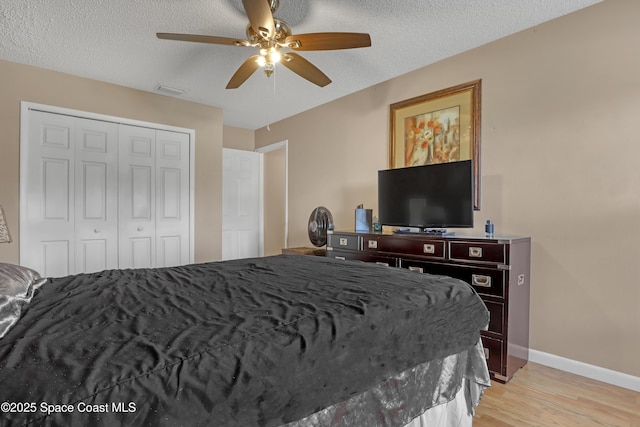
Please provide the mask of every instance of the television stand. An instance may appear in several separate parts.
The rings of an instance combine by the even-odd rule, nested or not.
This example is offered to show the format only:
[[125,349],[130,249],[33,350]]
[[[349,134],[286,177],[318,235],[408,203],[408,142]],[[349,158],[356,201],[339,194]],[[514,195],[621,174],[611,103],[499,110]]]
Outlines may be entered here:
[[422,229],[414,228],[399,228],[394,231],[394,233],[403,234],[413,234],[420,235],[437,236],[444,237],[455,236],[455,232],[449,232],[443,228],[426,228]]

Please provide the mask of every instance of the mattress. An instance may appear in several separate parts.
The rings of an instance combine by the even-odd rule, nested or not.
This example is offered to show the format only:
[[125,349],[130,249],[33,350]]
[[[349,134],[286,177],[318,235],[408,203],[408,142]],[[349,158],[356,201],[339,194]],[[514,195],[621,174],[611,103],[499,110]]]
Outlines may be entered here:
[[[2,417],[15,423],[33,423],[39,425],[165,425],[278,426],[299,420],[357,396],[393,377],[425,363],[468,351],[479,343],[479,331],[488,323],[488,311],[473,289],[463,281],[367,264],[293,255],[249,259],[157,269],[114,270],[50,279],[37,291],[17,322],[0,341],[0,401],[29,403],[27,410],[5,412]],[[426,409],[414,408],[388,425],[403,425]]]

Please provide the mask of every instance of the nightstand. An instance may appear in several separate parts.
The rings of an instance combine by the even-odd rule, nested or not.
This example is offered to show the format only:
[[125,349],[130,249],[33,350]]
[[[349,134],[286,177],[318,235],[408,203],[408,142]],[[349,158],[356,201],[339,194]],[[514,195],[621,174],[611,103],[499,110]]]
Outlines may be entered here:
[[326,256],[326,248],[321,248],[313,247],[315,248],[307,247],[297,247],[295,248],[282,248],[282,254],[306,255],[317,256]]

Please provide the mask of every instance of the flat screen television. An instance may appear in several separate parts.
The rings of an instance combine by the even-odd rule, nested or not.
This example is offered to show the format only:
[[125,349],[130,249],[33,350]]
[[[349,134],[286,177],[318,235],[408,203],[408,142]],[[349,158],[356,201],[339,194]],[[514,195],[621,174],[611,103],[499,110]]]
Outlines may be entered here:
[[473,166],[471,160],[384,170],[378,171],[378,217],[381,225],[417,228],[427,231],[431,229],[460,228],[473,228]]

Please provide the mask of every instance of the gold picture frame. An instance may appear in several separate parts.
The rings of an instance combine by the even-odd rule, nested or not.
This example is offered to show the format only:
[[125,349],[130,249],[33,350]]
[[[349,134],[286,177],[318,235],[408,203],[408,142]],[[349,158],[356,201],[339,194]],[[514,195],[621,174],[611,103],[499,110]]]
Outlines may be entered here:
[[474,210],[480,210],[480,166],[481,86],[481,79],[473,81],[395,103],[390,105],[390,139],[389,168],[397,168],[472,159],[474,180]]

